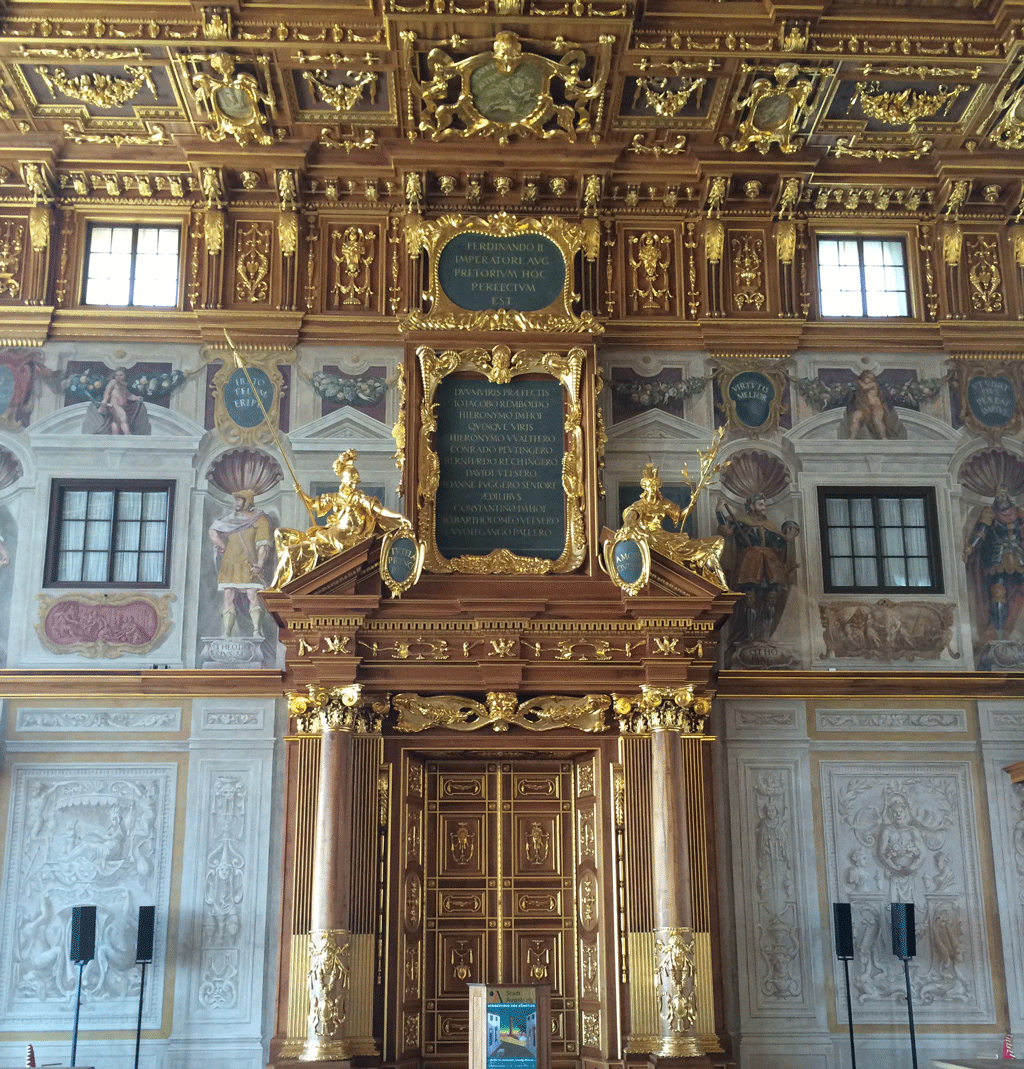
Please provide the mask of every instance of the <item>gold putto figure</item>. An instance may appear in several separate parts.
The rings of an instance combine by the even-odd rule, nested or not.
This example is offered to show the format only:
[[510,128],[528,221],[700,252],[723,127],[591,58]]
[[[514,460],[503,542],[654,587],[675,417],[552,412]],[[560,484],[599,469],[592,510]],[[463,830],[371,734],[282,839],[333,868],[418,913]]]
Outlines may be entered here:
[[276,532],[277,567],[269,590],[277,590],[294,579],[309,572],[324,560],[350,549],[373,536],[377,530],[407,529],[412,538],[412,526],[404,516],[387,508],[377,499],[358,489],[360,477],[355,467],[356,451],[351,449],[340,454],[332,467],[340,482],[338,491],[311,497],[296,486],[296,490],[313,516],[328,518],[325,527],[314,524],[305,531],[281,527]]

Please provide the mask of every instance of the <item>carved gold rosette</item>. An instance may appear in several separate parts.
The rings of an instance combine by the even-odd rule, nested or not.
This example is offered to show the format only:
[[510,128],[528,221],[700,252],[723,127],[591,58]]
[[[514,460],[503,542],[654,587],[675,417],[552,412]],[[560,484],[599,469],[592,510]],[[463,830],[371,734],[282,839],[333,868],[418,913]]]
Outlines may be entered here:
[[[424,295],[426,311],[414,310],[398,323],[402,330],[501,330],[602,333],[604,327],[589,313],[575,311],[581,296],[573,291],[573,265],[578,252],[590,260],[597,260],[600,240],[600,225],[597,219],[587,218],[576,224],[553,216],[520,218],[504,211],[485,217],[466,217],[460,214],[443,215],[435,221],[426,221],[414,212],[407,217],[405,229],[407,252],[411,258],[425,252],[429,263],[428,289]],[[455,304],[442,287],[438,269],[441,251],[452,239],[461,234],[473,234],[500,239],[538,235],[549,239],[557,248],[563,260],[564,278],[558,295],[546,308],[529,312],[501,309],[468,311]]]
[[301,1059],[305,1061],[340,1060],[350,1057],[349,1045],[343,1037],[343,1028],[347,1015],[350,980],[350,933],[342,929],[311,930],[309,937],[309,958],[308,991],[309,995],[308,1038]]
[[659,1013],[666,1027],[662,1037],[659,1054],[666,1057],[693,1057],[702,1053],[695,1036],[688,1034],[694,1027],[697,1017],[697,1008],[695,984],[695,943],[693,931],[689,928],[677,927],[655,928],[656,984],[659,1001]]
[[[486,574],[537,574],[573,572],[583,563],[585,552],[582,415],[580,389],[584,349],[572,348],[565,356],[549,351],[512,350],[499,344],[492,349],[449,350],[440,352],[425,346],[417,349],[423,384],[423,397],[420,414],[422,442],[418,471],[417,504],[418,535],[426,547],[424,566],[428,571]],[[449,560],[442,555],[436,541],[436,499],[441,477],[440,460],[436,450],[437,419],[435,394],[442,379],[455,372],[476,372],[492,383],[506,384],[519,375],[542,374],[559,380],[564,391],[562,484],[565,502],[565,546],[557,560],[520,556],[506,549],[496,549],[484,556],[461,556]]]

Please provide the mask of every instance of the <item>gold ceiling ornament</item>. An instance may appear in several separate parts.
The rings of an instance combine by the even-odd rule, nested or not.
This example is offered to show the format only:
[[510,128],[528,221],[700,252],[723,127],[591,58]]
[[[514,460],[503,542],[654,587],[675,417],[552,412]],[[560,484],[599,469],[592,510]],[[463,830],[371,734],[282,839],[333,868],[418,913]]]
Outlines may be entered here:
[[65,122],[64,127],[64,137],[78,145],[114,145],[117,149],[124,145],[163,145],[167,143],[168,137],[166,128],[159,122],[146,123],[146,129],[150,132],[143,134],[102,134],[88,133],[83,130],[76,130],[73,123]]
[[709,264],[720,264],[723,257],[725,237],[725,226],[718,220],[707,219],[704,224],[703,229],[705,256]]
[[50,68],[41,66],[36,68],[36,73],[40,76],[55,99],[58,92],[64,96],[101,108],[110,109],[120,107],[132,100],[146,87],[157,100],[157,90],[148,67],[125,66],[124,71],[130,78],[121,79],[102,72],[88,73],[72,76],[59,67]]
[[924,140],[915,148],[902,149],[882,148],[855,148],[852,144],[854,139],[850,137],[839,137],[833,149],[833,154],[838,157],[847,156],[855,158],[866,158],[880,161],[887,159],[907,159],[918,160],[931,152],[934,143],[930,140]]
[[217,255],[223,251],[225,228],[225,214],[223,210],[214,208],[205,210],[202,214],[204,242],[205,248],[208,255]]
[[702,101],[703,91],[707,81],[706,77],[680,77],[672,80],[678,82],[678,87],[669,89],[669,77],[652,77],[642,76],[637,79],[632,105],[635,109],[642,95],[644,106],[652,109],[659,117],[668,118],[675,117],[689,102],[691,97],[695,96],[694,104],[699,107]]
[[[589,311],[575,311],[581,296],[573,291],[573,267],[578,253],[595,262],[600,249],[600,222],[590,216],[576,223],[555,216],[521,217],[504,211],[487,216],[444,215],[434,221],[426,221],[414,210],[405,216],[406,250],[412,259],[426,252],[429,265],[429,276],[423,300],[427,310],[415,309],[399,320],[399,330],[527,330],[566,333],[570,332],[601,333],[604,328]],[[477,286],[490,286],[482,271],[487,268],[496,288],[507,283],[508,262],[487,264],[483,261],[504,255],[516,258],[515,272],[536,270],[527,262],[530,254],[516,248],[533,237],[538,245],[553,243],[559,255],[562,281],[551,303],[536,311],[520,311],[510,307],[499,288],[481,291],[506,307],[468,310],[457,304],[444,285],[455,291],[459,272]],[[438,270],[446,245],[457,239],[481,248],[479,256],[467,248],[467,255],[476,258],[462,266],[454,265],[448,277]],[[533,280],[517,273],[513,283],[531,285]],[[420,176],[412,173],[407,176],[406,192],[409,197],[411,178]],[[555,259],[547,261],[549,270]]]
[[363,130],[361,136],[343,137],[339,134],[335,134],[327,126],[321,129],[317,144],[323,147],[334,148],[344,148],[347,154],[354,150],[368,150],[376,146],[376,133],[371,129],[367,128]]
[[1021,76],[1024,72],[1024,61],[1017,68],[1009,84],[999,95],[994,105],[992,115],[998,114],[999,118],[989,134],[989,140],[1001,149],[1012,150],[1024,149],[1024,80]]
[[915,77],[921,80],[934,80],[945,77],[978,79],[984,68],[980,65],[973,68],[958,68],[928,67],[923,65],[898,67],[881,67],[867,62],[862,69],[862,76],[866,78],[871,76],[888,78]]
[[856,83],[855,91],[850,101],[850,107],[859,103],[862,111],[870,118],[887,125],[914,127],[920,119],[929,118],[946,113],[954,100],[961,94],[970,91],[968,86],[939,86],[937,91],[932,93],[908,87],[898,91],[883,91],[878,81]]
[[647,144],[647,136],[643,133],[636,133],[627,149],[628,152],[658,156],[665,155],[676,155],[682,152],[686,146],[687,140],[685,135],[680,135],[663,143],[655,142]]
[[[497,33],[491,50],[456,60],[439,48],[432,48],[425,58],[427,78],[419,78],[420,55],[414,51],[415,34],[406,31],[400,36],[404,65],[409,72],[419,111],[418,129],[435,141],[480,136],[497,138],[500,144],[507,144],[512,137],[564,138],[573,143],[579,134],[589,134],[595,140],[615,37],[600,35],[592,79],[582,77],[591,59],[581,47],[569,47],[558,60],[533,52],[524,52],[518,35],[508,30]],[[557,51],[566,47],[562,38],[551,46]],[[457,89],[453,103],[449,102],[455,82]]]
[[734,140],[722,139],[733,152],[744,152],[752,146],[764,156],[772,144],[777,144],[785,154],[796,152],[803,145],[803,139],[794,137],[798,126],[811,109],[812,99],[819,78],[835,73],[833,68],[803,67],[793,61],[777,64],[771,73],[745,63],[740,67],[743,74],[758,74],[746,89],[741,86],[734,97],[731,110],[733,115],[744,113]]
[[32,196],[34,204],[52,204],[54,199],[50,186],[48,177],[41,164],[33,162],[25,162],[22,167],[22,177]]
[[24,228],[20,222],[7,220],[0,231],[0,295],[6,294],[13,298],[17,298],[21,289],[21,284],[18,278],[21,268],[23,246],[22,237]]
[[1002,281],[996,240],[987,241],[983,235],[979,235],[967,244],[969,265],[968,276],[971,288],[971,303],[975,310],[989,313],[1003,311]]
[[694,696],[692,684],[677,687],[642,684],[640,694],[628,695],[613,694],[613,712],[623,734],[648,734],[654,731],[664,730],[711,739],[704,731],[711,709],[711,697],[702,695]]
[[963,237],[962,231],[958,223],[949,221],[943,224],[940,231],[941,237],[943,261],[947,266],[956,266],[960,263]]
[[331,254],[334,267],[334,281],[331,291],[336,307],[368,304],[373,280],[371,269],[374,259],[374,247],[377,235],[375,229],[351,226],[343,228],[339,227],[333,230],[331,236]]
[[1009,228],[1008,232],[1008,236],[1013,253],[1015,264],[1020,268],[1024,269],[1024,226],[1016,225]]
[[295,255],[298,245],[298,218],[296,213],[292,211],[282,211],[279,215],[277,221],[277,228],[278,246],[283,257],[290,257]]
[[261,145],[271,145],[275,139],[266,129],[268,121],[263,109],[273,109],[277,103],[270,83],[269,56],[257,55],[256,60],[262,79],[247,72],[235,73],[236,58],[227,52],[217,52],[207,58],[214,74],[196,70],[192,77],[192,86],[197,99],[208,110],[212,125],[200,127],[200,134],[209,141],[218,142],[232,136],[240,146],[245,147],[254,141]]
[[797,234],[796,224],[791,220],[776,222],[774,229],[777,256],[779,263],[786,265],[792,264],[795,258]]
[[330,71],[318,69],[311,71],[303,71],[303,77],[313,92],[315,97],[338,112],[347,112],[353,110],[363,97],[365,92],[368,102],[372,104],[376,98],[378,74],[372,71],[345,71],[345,77],[353,80],[351,84],[332,85],[329,81]]
[[[420,415],[422,443],[417,484],[417,523],[421,541],[426,544],[425,565],[428,571],[479,574],[540,574],[572,572],[579,568],[585,557],[582,408],[579,394],[585,350],[574,346],[565,355],[543,350],[512,350],[503,344],[489,350],[481,348],[439,352],[423,345],[416,350],[424,388]],[[562,385],[563,425],[562,491],[564,496],[565,546],[557,559],[520,556],[502,547],[481,556],[465,555],[448,559],[439,551],[436,534],[437,495],[441,482],[441,463],[436,448],[437,418],[436,391],[446,376],[459,372],[477,373],[493,384],[507,384],[521,375],[543,375],[555,379]]]
[[611,696],[599,694],[576,696],[549,695],[536,697],[521,702],[514,692],[488,692],[484,703],[472,698],[455,695],[419,695],[411,693],[398,693],[391,698],[391,706],[397,716],[394,726],[399,732],[414,733],[437,727],[458,731],[473,731],[489,725],[497,732],[503,732],[513,725],[537,732],[569,728],[591,733],[607,731],[605,716],[612,703]]
[[760,237],[745,234],[739,237],[734,237],[731,242],[733,285],[733,297],[736,308],[741,309],[748,303],[760,310],[766,299],[764,291],[764,243]]
[[139,60],[147,58],[147,52],[139,47],[127,48],[89,48],[83,47],[69,48],[35,47],[18,46],[13,53],[18,59],[45,59],[82,62],[97,61],[109,61],[130,59]]

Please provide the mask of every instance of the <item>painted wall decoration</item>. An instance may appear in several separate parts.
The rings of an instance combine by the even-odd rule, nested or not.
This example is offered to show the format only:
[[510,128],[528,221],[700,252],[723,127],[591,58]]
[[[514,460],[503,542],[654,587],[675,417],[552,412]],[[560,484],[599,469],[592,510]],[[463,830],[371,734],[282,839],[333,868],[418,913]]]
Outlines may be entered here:
[[266,614],[257,592],[265,588],[275,562],[273,541],[274,525],[269,515],[255,504],[255,497],[268,491],[283,478],[282,469],[275,459],[261,450],[244,447],[226,452],[211,467],[206,476],[210,483],[232,498],[234,506],[210,523],[207,535],[214,548],[217,589],[222,597],[220,638],[241,638],[235,635],[242,616],[246,628],[251,627],[251,640],[208,646],[210,653],[229,658],[232,663],[220,665],[229,668],[237,660],[249,665],[263,660],[263,625]]
[[[971,767],[968,762],[882,767],[876,761],[862,763],[822,762],[822,802],[830,900],[851,902],[856,948],[850,979],[859,1021],[885,1023],[905,1018],[905,980],[901,963],[891,954],[889,903],[899,901],[915,904],[917,955],[910,971],[915,1017],[926,1024],[996,1023],[980,874]],[[844,1001],[842,980],[837,972],[836,998]]]
[[642,376],[630,368],[614,366],[611,370],[612,423],[616,424],[631,417],[652,409],[657,409],[685,419],[685,402],[690,398],[698,396],[707,386],[708,378],[701,376],[685,376],[680,368],[668,368],[651,377]]
[[314,373],[310,380],[314,392],[322,399],[321,414],[326,415],[345,406],[357,407],[381,422],[385,422],[385,399],[388,387],[386,376],[386,368],[382,365],[370,367],[359,375],[345,374],[337,365],[326,365],[323,369]]
[[291,383],[291,366],[297,359],[296,351],[244,351],[245,370],[236,366],[233,360],[224,361],[224,352],[206,347],[199,354],[208,363],[207,372],[208,401],[206,411],[206,426],[216,430],[221,439],[231,445],[253,445],[273,442],[273,436],[264,416],[264,409],[273,428],[282,433],[289,430],[289,398]]
[[61,386],[66,404],[89,403],[82,429],[85,434],[148,435],[151,430],[146,408],[146,402],[169,407],[170,396],[187,381],[187,373],[172,368],[170,363],[162,362],[137,363],[130,368],[119,367],[112,370],[104,365],[83,361],[69,361]]
[[170,627],[169,606],[177,598],[173,593],[156,597],[140,592],[111,594],[81,593],[66,594],[56,598],[43,594],[38,594],[40,620],[35,627],[42,644],[54,654],[77,654],[87,657],[112,659],[127,654],[145,654],[152,650]]
[[768,501],[783,491],[790,482],[789,472],[777,457],[761,450],[748,450],[731,458],[722,475],[722,488],[742,501],[734,504],[721,494],[716,504],[718,531],[726,540],[722,563],[731,589],[745,594],[730,619],[730,638],[726,653],[726,667],[758,669],[797,667],[799,662],[791,651],[775,643],[772,638],[784,614],[796,573],[795,542],[800,533],[800,526],[790,518],[777,525],[768,515]]
[[951,648],[955,608],[953,604],[928,601],[896,601],[881,599],[873,603],[848,601],[824,602],[819,605],[825,650],[820,657],[857,658],[890,662],[895,660],[938,659],[946,651],[955,659],[961,656]]
[[43,369],[38,353],[15,348],[2,348],[0,352],[0,425],[18,429],[27,426],[30,420],[30,398],[35,375],[38,370]]
[[982,435],[997,443],[1003,435],[1014,434],[1020,430],[1024,416],[1020,400],[1022,385],[1022,365],[1016,361],[958,361],[954,362],[950,377],[950,390],[955,403],[953,426],[965,426],[975,434]]
[[823,410],[844,407],[847,412],[841,429],[841,437],[856,439],[905,439],[907,435],[895,409],[901,407],[917,411],[922,403],[936,398],[948,379],[917,379],[915,371],[890,369],[877,373],[867,370],[856,373],[847,369],[821,367],[816,378],[795,378],[791,380],[800,395],[809,403]]
[[959,480],[964,489],[987,501],[973,509],[968,519],[963,554],[969,582],[975,631],[975,665],[981,672],[1024,667],[1024,635],[1020,634],[1021,611],[1024,607],[1024,510],[1017,503],[1024,490],[1024,459],[1000,449],[989,449],[973,455],[960,467]]
[[[138,905],[157,904],[157,918],[166,918],[172,849],[176,764],[125,765],[93,763],[55,767],[28,763],[13,767],[9,863],[6,867],[3,926],[0,936],[0,1020],[4,1029],[52,1027],[55,1014],[69,1014],[77,983],[77,967],[68,961],[71,907],[82,904],[97,905],[96,956],[83,970],[83,995],[92,1028],[135,1028],[140,970],[135,964]],[[160,1027],[164,969],[155,967],[147,984],[143,1026]],[[156,945],[158,962],[163,958],[162,924],[158,926]]]
[[[787,377],[779,362],[764,360],[739,360],[719,363],[715,371],[715,408],[728,428],[741,430],[754,437],[774,431],[779,426],[789,426],[788,421],[782,422],[783,414],[789,415],[786,403]],[[715,425],[721,425],[717,416]]]

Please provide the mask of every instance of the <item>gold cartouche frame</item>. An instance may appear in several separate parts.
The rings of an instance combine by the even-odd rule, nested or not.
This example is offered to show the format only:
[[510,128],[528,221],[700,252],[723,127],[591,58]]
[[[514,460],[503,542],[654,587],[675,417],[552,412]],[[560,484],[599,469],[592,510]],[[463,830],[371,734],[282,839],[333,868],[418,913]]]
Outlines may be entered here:
[[[408,255],[413,259],[425,251],[429,262],[429,281],[424,297],[427,311],[414,310],[400,320],[401,330],[540,331],[544,332],[600,334],[604,328],[590,312],[584,311],[577,315],[573,309],[581,298],[572,288],[576,253],[582,251],[587,260],[597,260],[600,243],[600,225],[597,219],[587,217],[577,224],[552,216],[521,218],[504,211],[484,217],[449,214],[429,222],[413,211],[406,216],[405,235]],[[438,274],[438,264],[442,250],[454,237],[467,233],[500,238],[533,235],[546,237],[556,245],[562,257],[564,270],[563,282],[558,297],[542,310],[528,312],[502,309],[468,311],[455,304],[442,288]]]
[[[416,350],[424,389],[421,405],[421,446],[418,467],[417,504],[417,531],[426,548],[424,566],[430,572],[455,572],[479,574],[526,574],[569,573],[579,568],[585,559],[583,448],[580,390],[585,351],[577,346],[564,353],[540,350],[513,350],[501,343],[491,348],[439,351],[423,345]],[[502,547],[482,556],[467,555],[449,559],[442,555],[436,542],[436,497],[440,482],[440,462],[436,449],[436,389],[447,376],[460,371],[481,374],[491,383],[508,384],[514,377],[537,373],[555,378],[563,387],[563,445],[562,482],[565,502],[566,534],[564,549],[556,560],[522,556]]]

